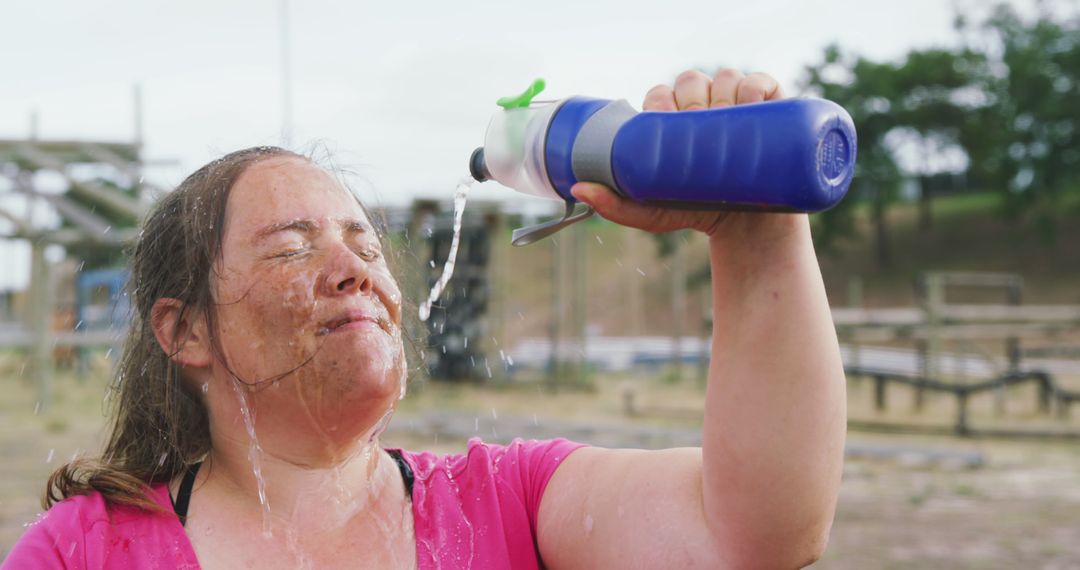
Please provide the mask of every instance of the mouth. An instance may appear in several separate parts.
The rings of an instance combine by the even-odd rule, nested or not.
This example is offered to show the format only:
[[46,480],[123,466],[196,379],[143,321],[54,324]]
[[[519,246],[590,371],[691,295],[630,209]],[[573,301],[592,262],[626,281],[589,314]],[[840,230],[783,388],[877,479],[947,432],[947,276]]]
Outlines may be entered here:
[[388,318],[378,313],[362,311],[349,311],[322,323],[317,330],[317,336],[323,336],[337,332],[341,332],[360,329],[372,326],[376,326],[385,332],[390,333],[390,323]]

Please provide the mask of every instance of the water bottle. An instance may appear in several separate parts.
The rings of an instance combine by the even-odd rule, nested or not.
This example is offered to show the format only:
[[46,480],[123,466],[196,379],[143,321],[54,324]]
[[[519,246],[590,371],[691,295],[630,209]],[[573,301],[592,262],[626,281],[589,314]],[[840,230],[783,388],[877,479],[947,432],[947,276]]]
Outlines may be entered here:
[[539,79],[519,96],[503,98],[487,129],[483,145],[472,153],[469,171],[477,181],[494,180],[516,191],[563,201],[567,210],[561,219],[514,231],[513,245],[529,244],[592,214],[591,208],[577,214],[570,189],[577,181],[601,182],[631,200],[669,208],[774,212],[818,212],[830,208],[845,196],[853,175],[856,153],[856,132],[850,115],[836,103],[818,98],[797,98],[711,109],[676,112],[638,112],[625,101],[576,96],[556,101],[532,101],[544,85]]

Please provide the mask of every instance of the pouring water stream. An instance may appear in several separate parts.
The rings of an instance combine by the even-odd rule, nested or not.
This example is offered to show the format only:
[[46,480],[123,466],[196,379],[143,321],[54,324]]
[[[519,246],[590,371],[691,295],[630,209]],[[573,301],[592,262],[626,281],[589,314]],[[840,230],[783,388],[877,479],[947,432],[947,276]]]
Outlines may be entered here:
[[465,177],[457,186],[454,196],[454,217],[453,236],[447,259],[440,277],[431,290],[429,296],[419,307],[419,317],[421,321],[427,321],[430,315],[432,305],[442,293],[453,274],[459,244],[463,214],[469,191],[475,180]]

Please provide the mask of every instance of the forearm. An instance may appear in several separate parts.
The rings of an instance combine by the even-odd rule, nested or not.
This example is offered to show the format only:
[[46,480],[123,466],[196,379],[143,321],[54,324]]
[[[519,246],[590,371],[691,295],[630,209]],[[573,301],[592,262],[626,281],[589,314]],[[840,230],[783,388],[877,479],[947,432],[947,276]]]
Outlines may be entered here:
[[822,549],[833,517],[841,474],[846,423],[845,381],[836,337],[810,235],[808,219],[803,215],[734,215],[710,240],[714,318],[711,362],[706,400],[703,448],[703,500],[707,524],[733,562],[764,567],[802,563]]

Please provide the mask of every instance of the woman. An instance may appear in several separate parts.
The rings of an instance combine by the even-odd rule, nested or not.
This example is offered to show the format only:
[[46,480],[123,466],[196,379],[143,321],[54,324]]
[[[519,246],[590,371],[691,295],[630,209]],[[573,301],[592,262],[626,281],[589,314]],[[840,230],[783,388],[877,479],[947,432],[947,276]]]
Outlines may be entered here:
[[[713,281],[714,329],[702,448],[645,451],[590,448],[562,440],[494,446],[471,441],[466,454],[441,457],[379,448],[378,439],[404,389],[406,366],[400,329],[402,298],[366,213],[335,178],[303,157],[273,147],[235,152],[198,170],[162,201],[147,221],[132,260],[136,317],[118,379],[119,400],[111,438],[100,461],[77,461],[58,470],[49,481],[48,512],[26,531],[4,567],[135,568],[797,568],[815,561],[825,548],[839,488],[845,429],[845,390],[842,364],[805,215],[663,211],[623,200],[603,186],[580,183],[573,194],[616,223],[656,232],[689,228],[708,233]],[[712,77],[691,70],[646,94],[645,110],[676,111],[781,99],[781,89],[770,76],[723,70]]]

